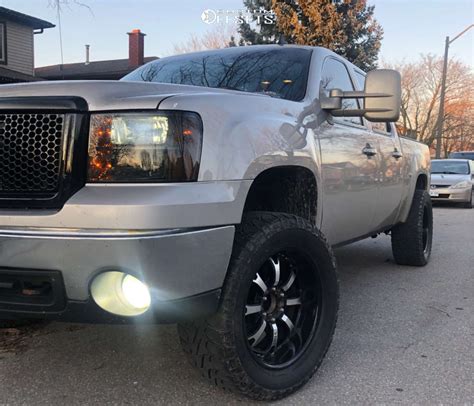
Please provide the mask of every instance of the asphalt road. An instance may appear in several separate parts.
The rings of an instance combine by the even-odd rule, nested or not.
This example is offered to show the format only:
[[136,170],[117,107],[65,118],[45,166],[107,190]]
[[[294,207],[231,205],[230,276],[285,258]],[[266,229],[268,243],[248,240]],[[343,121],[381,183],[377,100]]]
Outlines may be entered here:
[[[337,250],[342,287],[341,308],[338,328],[331,348],[321,368],[311,382],[297,393],[280,403],[293,405],[312,404],[474,404],[474,211],[460,208],[435,208],[435,236],[432,260],[426,268],[408,268],[395,265],[392,259],[389,238],[385,236],[368,240]],[[129,404],[139,405],[174,404],[242,404],[242,399],[208,386],[188,364],[180,349],[174,326],[87,326],[53,323],[19,330],[0,330],[0,404],[18,405]]]

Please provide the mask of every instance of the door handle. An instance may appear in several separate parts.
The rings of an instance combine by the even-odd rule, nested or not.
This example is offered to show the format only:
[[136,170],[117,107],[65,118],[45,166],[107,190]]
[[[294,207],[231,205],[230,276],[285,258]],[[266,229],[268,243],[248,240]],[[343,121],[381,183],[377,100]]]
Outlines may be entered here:
[[392,157],[393,157],[398,160],[398,159],[403,157],[403,155],[396,147],[392,153]]
[[370,144],[368,142],[365,147],[362,149],[362,153],[368,156],[369,157],[376,155],[377,152],[375,148],[372,148]]

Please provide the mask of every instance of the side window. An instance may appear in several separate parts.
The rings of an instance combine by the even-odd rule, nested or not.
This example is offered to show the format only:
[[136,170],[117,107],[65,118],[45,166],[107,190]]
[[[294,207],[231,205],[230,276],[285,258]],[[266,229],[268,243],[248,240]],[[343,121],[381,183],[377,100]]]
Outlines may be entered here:
[[390,123],[386,122],[371,122],[372,130],[378,133],[381,133],[385,135],[391,135],[392,131],[392,129]]
[[[350,91],[354,90],[354,87],[346,67],[343,63],[333,58],[330,58],[325,61],[322,72],[322,81],[321,85],[323,90],[329,95],[329,90],[337,88],[346,91]],[[349,123],[363,125],[361,117],[333,117],[336,122]],[[343,99],[343,109],[360,109],[356,99]]]
[[365,75],[358,71],[353,71],[355,72],[355,76],[359,87],[359,90],[364,90],[365,82]]
[[0,64],[6,64],[6,45],[5,28],[5,24],[0,22]]

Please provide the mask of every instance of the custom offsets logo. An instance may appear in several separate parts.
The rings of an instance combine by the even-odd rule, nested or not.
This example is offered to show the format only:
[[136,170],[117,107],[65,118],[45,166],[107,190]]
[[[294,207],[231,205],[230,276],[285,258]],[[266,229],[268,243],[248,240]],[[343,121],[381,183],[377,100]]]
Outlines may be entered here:
[[214,9],[207,9],[202,12],[201,17],[202,21],[207,24],[217,24],[221,23],[230,24],[240,24],[254,22],[258,24],[266,24],[271,25],[276,23],[276,14],[271,10],[267,10],[263,8],[256,10],[242,9],[236,10]]

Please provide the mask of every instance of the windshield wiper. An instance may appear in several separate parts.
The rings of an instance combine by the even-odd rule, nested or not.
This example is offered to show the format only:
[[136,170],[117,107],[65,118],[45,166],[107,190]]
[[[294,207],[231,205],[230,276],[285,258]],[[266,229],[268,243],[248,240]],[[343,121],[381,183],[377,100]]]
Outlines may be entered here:
[[263,94],[272,97],[277,98],[281,98],[281,97],[278,93],[271,91],[256,91],[251,93]]

